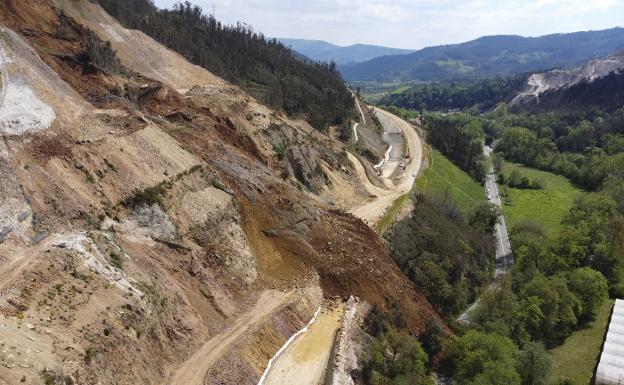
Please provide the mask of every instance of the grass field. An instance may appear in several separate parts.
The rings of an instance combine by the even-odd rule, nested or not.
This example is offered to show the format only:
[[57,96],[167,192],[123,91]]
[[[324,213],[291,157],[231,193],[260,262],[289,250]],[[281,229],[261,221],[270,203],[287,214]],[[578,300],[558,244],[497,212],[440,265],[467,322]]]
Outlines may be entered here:
[[[454,200],[459,206],[463,210],[468,213],[478,204],[487,202],[485,194],[484,188],[467,174],[456,166],[436,150],[427,147],[429,162],[429,166],[417,180],[414,186],[414,191],[425,193],[442,194],[448,190]],[[376,226],[376,230],[381,233],[391,226],[395,217],[407,201],[409,194],[405,194],[395,200],[387,212],[379,221]]]
[[551,237],[559,233],[561,221],[571,206],[575,198],[583,192],[571,184],[565,177],[546,172],[509,162],[504,162],[503,173],[507,178],[514,169],[533,180],[540,180],[544,188],[540,190],[519,189],[509,188],[507,197],[503,199],[503,208],[508,225],[512,231],[515,223],[524,219],[531,219],[543,224]]
[[430,149],[430,164],[421,177],[416,180],[416,190],[420,192],[427,193],[441,194],[448,190],[450,192],[453,199],[465,212],[469,212],[478,204],[487,202],[484,187],[477,182],[467,174],[456,166],[440,153],[436,150]]
[[571,379],[575,385],[588,385],[592,377],[594,369],[597,363],[598,357],[613,304],[613,300],[609,300],[603,305],[599,311],[595,321],[591,323],[584,329],[574,332],[571,336],[567,338],[564,344],[551,350],[553,361],[552,379],[550,384],[557,384],[560,379]]

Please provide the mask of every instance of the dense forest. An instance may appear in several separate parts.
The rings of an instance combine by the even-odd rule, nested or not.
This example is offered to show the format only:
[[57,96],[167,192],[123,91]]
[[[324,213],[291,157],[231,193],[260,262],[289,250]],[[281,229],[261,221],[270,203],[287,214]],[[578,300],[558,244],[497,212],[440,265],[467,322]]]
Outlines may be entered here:
[[588,190],[597,190],[608,180],[621,174],[624,164],[624,107],[610,113],[598,110],[586,114],[579,110],[566,112],[555,111],[536,115],[520,114],[510,114],[502,110],[482,118],[488,133],[501,139],[496,148],[505,158],[537,168],[562,175]]
[[494,269],[492,256],[495,252],[493,230],[498,214],[494,208],[488,205],[477,207],[470,214],[461,211],[448,193],[442,196],[418,195],[413,197],[415,204],[410,216],[398,222],[387,236],[393,257],[404,272],[417,286],[423,289],[429,300],[443,316],[452,319],[464,311],[476,298],[481,288],[489,282]]
[[330,125],[343,123],[354,111],[353,100],[334,64],[306,62],[294,56],[290,50],[275,40],[266,39],[261,33],[254,32],[252,28],[243,24],[232,26],[220,24],[212,15],[205,15],[198,6],[193,6],[188,2],[176,4],[172,9],[158,9],[151,0],[96,0],[100,5],[126,27],[140,30],[169,48],[181,54],[190,61],[241,87],[262,102],[273,108],[279,109],[292,116],[303,116],[317,129],[324,130]]
[[483,162],[483,148],[482,143],[484,139],[484,132],[480,121],[467,114],[452,114],[448,115],[434,114],[429,113],[424,115],[423,120],[428,142],[437,149],[459,167],[479,182],[483,183],[485,178],[485,168]]
[[520,88],[526,81],[526,75],[518,75],[511,77],[501,77],[478,80],[444,83],[425,83],[415,85],[401,92],[388,94],[378,102],[382,105],[390,105],[413,110],[445,111],[455,109],[465,109],[473,107],[480,109],[489,109],[502,102],[510,100],[516,90]]

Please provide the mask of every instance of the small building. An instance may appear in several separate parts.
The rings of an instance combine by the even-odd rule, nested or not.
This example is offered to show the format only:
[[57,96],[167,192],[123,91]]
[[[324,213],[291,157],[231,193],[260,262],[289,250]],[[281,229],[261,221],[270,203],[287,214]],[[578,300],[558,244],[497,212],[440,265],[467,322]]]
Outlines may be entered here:
[[624,385],[624,300],[617,299],[614,306],[605,341],[603,347],[596,373],[596,385]]

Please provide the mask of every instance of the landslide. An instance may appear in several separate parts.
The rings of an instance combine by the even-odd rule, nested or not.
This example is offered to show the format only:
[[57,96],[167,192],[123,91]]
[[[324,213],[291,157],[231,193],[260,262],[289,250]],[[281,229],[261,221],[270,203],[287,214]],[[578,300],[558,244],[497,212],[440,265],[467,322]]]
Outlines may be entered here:
[[[377,236],[365,223],[329,205],[285,175],[282,160],[270,140],[269,127],[290,127],[313,143],[334,144],[303,122],[294,121],[267,109],[239,90],[207,73],[197,78],[211,80],[181,94],[180,78],[165,76],[157,81],[143,73],[145,63],[112,56],[110,46],[46,0],[8,0],[0,5],[0,24],[21,35],[35,51],[26,60],[42,61],[41,73],[68,87],[67,95],[83,104],[55,105],[43,91],[39,96],[55,107],[57,119],[48,130],[4,137],[3,152],[7,154],[0,178],[16,186],[18,206],[10,211],[20,225],[0,242],[0,315],[1,327],[15,337],[8,344],[23,355],[2,353],[11,363],[0,369],[0,378],[11,384],[25,376],[28,383],[69,380],[79,383],[161,383],[211,339],[229,344],[220,346],[251,381],[262,373],[262,365],[297,328],[308,320],[320,298],[315,288],[320,284],[323,296],[358,296],[383,308],[399,306],[411,330],[419,334],[430,317],[442,322],[425,298],[400,271]],[[232,330],[237,321],[254,313],[254,304],[271,292],[288,293],[251,318],[258,322]],[[218,361],[222,372],[210,374],[221,382],[237,383],[227,375],[230,362]],[[271,333],[271,343],[260,348],[254,334]],[[329,153],[320,168],[327,170],[338,157]],[[15,38],[3,36],[2,45],[14,47]],[[71,1],[72,7],[86,6],[87,2]],[[180,62],[180,71],[187,72],[189,64]],[[19,75],[25,79],[33,75],[27,70]],[[262,351],[250,358],[244,351]]]

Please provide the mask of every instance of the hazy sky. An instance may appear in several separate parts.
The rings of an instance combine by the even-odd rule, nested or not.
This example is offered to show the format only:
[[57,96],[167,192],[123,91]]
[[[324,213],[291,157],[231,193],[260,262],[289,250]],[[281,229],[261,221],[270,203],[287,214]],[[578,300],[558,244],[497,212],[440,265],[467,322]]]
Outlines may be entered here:
[[[502,34],[517,34],[527,36],[536,36],[552,33],[607,28],[624,25],[624,0],[394,0],[190,0],[193,4],[198,4],[207,12],[212,12],[212,4],[216,6],[216,18],[223,22],[232,23],[239,21],[249,24],[267,36],[318,39],[341,45],[365,43],[416,49],[432,45],[463,42],[483,35]],[[169,7],[178,0],[154,0],[159,7]]]

